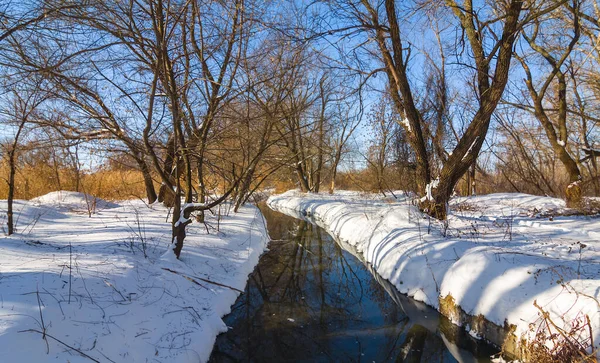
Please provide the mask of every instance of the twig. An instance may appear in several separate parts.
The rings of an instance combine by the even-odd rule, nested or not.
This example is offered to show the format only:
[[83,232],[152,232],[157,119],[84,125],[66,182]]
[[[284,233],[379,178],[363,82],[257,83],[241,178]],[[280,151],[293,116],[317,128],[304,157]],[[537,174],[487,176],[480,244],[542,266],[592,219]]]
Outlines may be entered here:
[[36,288],[36,293],[38,304],[39,311],[41,323],[42,331],[42,339],[45,341],[47,349],[47,354],[49,354],[49,345],[46,336],[46,329],[43,317],[41,306],[41,300],[39,294],[39,288],[40,287]]
[[163,268],[163,269],[176,274],[180,275],[191,282],[197,285],[207,289],[204,285],[201,284],[197,281],[190,277],[183,274],[167,268]]
[[594,344],[593,337],[592,328],[590,320],[589,315],[585,314],[587,315],[585,315],[588,327],[590,339],[590,346],[593,351],[594,348]]
[[70,241],[69,243],[69,252],[70,256],[69,273],[69,293],[68,304],[70,304],[71,299],[71,295],[72,269],[72,246]]
[[63,318],[65,317],[64,312],[62,308],[61,303],[56,297],[47,290],[44,288],[42,289],[49,295],[54,298],[57,302],[63,316]]
[[193,281],[192,277],[200,280],[204,282],[222,287],[228,288],[232,290],[236,291],[244,295],[244,291],[241,290],[227,285],[216,282],[210,280],[195,276],[191,276],[191,277],[180,272],[172,270],[168,268],[162,268],[162,269],[182,276],[185,277],[199,285],[202,286],[201,284],[197,283],[197,281]]
[[127,300],[121,292],[112,284],[108,281],[104,279],[105,280],[103,280],[106,285],[110,287],[116,292],[120,295],[123,300],[123,301],[127,301]]
[[[550,333],[550,324],[554,328],[565,341],[566,343],[571,345],[571,346],[576,348],[578,353],[584,357],[586,356],[585,352],[585,348],[579,341],[570,339],[570,337],[566,335],[566,332],[555,324],[550,317],[550,313],[544,310],[538,305],[535,299],[533,304],[541,313],[545,321],[548,326],[548,330]],[[590,337],[592,337],[591,330],[591,326],[589,326],[590,332]],[[556,341],[553,340],[556,347]],[[593,344],[591,347],[593,348]],[[589,320],[586,321],[589,322]]]
[[54,337],[53,336],[46,333],[40,332],[39,330],[33,329],[28,329],[26,330],[18,331],[19,333],[26,332],[34,332],[45,335],[46,336],[65,346],[66,347],[75,351],[84,357],[85,357],[97,363],[100,363],[100,361],[88,355],[80,350],[73,347]]

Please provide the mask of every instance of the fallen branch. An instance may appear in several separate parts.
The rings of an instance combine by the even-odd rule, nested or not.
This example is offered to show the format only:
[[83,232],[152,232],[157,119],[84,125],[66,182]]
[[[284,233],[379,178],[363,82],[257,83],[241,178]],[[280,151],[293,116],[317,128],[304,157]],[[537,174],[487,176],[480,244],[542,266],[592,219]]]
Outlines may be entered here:
[[100,361],[88,355],[80,350],[73,347],[56,338],[49,334],[35,329],[30,329],[26,330],[18,331],[19,333],[26,332],[35,332],[41,334],[46,337],[48,337],[63,345],[68,348],[93,361],[97,363],[100,363]]
[[197,279],[207,283],[222,287],[228,288],[235,291],[241,293],[239,294],[244,294],[244,291],[241,290],[227,285],[216,282],[203,278],[195,276],[190,276],[174,270],[167,268],[162,268],[162,269],[170,272],[176,274],[180,275],[186,278],[196,284],[202,286],[202,285],[193,279]]
[[39,294],[39,287],[36,291],[37,298],[39,311],[42,331],[42,338],[45,342],[46,343],[47,353],[45,354],[49,354],[49,344],[46,337],[46,329],[43,317],[41,306],[41,300]]

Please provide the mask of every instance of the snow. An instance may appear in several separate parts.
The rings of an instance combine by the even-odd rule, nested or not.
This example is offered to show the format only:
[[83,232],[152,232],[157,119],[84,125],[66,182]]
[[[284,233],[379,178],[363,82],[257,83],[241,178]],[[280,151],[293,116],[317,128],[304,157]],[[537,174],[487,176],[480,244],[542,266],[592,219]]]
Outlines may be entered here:
[[191,220],[189,218],[185,218],[183,211],[186,209],[184,208],[181,209],[181,210],[179,219],[176,221],[174,226],[177,227],[182,224],[186,224],[186,223]]
[[564,141],[560,139],[556,142],[560,145],[560,146],[565,147],[566,144],[565,141]]
[[[497,325],[504,326],[505,321],[516,326],[516,336],[528,339],[534,338],[531,327],[540,325],[540,312],[534,305],[534,301],[550,314],[551,320],[568,330],[575,319],[588,314],[592,327],[594,344],[600,341],[600,218],[585,216],[565,216],[543,217],[565,211],[565,201],[548,197],[506,193],[456,198],[451,201],[447,227],[442,223],[424,216],[415,205],[414,197],[405,196],[395,200],[385,199],[377,195],[343,191],[330,195],[303,194],[297,191],[290,191],[283,194],[271,196],[267,203],[274,209],[294,216],[307,216],[338,239],[355,247],[382,277],[390,281],[400,292],[439,309],[439,299],[450,295],[463,310],[474,317],[481,314]],[[471,330],[473,335],[480,336],[481,332]]]
[[472,151],[476,144],[479,138],[479,136],[477,136],[474,140],[469,147],[467,151],[464,155],[462,159],[464,161]]
[[[48,194],[31,201],[15,201],[15,214],[17,221],[17,234],[9,237],[0,234],[0,362],[90,362],[75,349],[99,361],[134,362],[160,361],[177,362],[195,362],[208,360],[217,334],[227,329],[221,318],[228,313],[265,248],[268,238],[263,218],[257,208],[250,206],[241,207],[239,213],[221,217],[217,232],[216,216],[206,213],[210,235],[203,224],[192,224],[187,227],[188,235],[179,261],[172,252],[170,223],[166,221],[167,209],[159,205],[148,206],[141,200],[112,203],[96,199],[97,211],[90,219],[87,213],[79,213],[87,207],[84,194],[63,191]],[[0,217],[6,212],[6,201],[0,201]],[[47,335],[47,347],[40,333],[45,327]],[[230,287],[217,286],[206,281],[222,284]]]
[[181,210],[182,212],[189,208],[204,208],[209,205],[207,204],[209,203],[185,203],[181,208]]
[[422,199],[421,197],[421,202],[428,201],[434,201],[434,198],[432,194],[433,193],[433,189],[437,188],[439,184],[439,178],[437,178],[426,185],[426,194]]
[[401,121],[401,123],[405,128],[408,133],[410,133],[412,130],[410,124],[410,123],[407,117],[404,117]]
[[113,208],[117,207],[118,205],[84,193],[68,191],[57,191],[32,199],[31,202],[35,205],[47,207],[53,207],[61,211],[68,211],[83,212],[87,213],[88,209],[94,212],[98,210]]

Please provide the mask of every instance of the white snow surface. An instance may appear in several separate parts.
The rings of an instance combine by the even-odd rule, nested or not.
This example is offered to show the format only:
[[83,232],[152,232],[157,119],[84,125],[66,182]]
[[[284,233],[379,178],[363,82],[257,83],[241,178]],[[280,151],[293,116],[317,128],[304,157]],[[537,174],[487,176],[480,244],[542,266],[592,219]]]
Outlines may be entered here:
[[55,191],[33,199],[30,201],[35,205],[47,207],[53,207],[58,210],[76,212],[81,212],[86,213],[90,211],[94,213],[99,210],[101,210],[118,207],[118,204],[112,203],[88,194],[70,191]]
[[[481,314],[494,323],[503,326],[505,322],[516,325],[516,335],[530,339],[541,322],[540,312],[534,305],[534,301],[551,314],[551,319],[568,330],[575,320],[588,314],[593,330],[593,340],[597,349],[600,335],[600,218],[581,216],[543,217],[549,213],[557,213],[565,210],[565,203],[560,199],[522,194],[506,193],[451,199],[447,230],[442,223],[422,214],[414,204],[415,196],[405,196],[395,199],[378,195],[344,191],[337,192],[332,195],[304,194],[298,191],[289,191],[283,194],[271,196],[268,201],[269,207],[287,214],[308,216],[335,237],[354,246],[381,276],[393,283],[399,291],[438,309],[440,299],[450,294],[467,313],[475,316]],[[472,335],[481,336],[482,332],[470,331]]]
[[[228,330],[221,318],[228,313],[240,292],[203,281],[208,280],[243,290],[249,276],[269,241],[264,220],[257,207],[245,206],[237,212],[221,218],[217,232],[216,216],[206,213],[210,235],[203,224],[193,223],[187,227],[188,235],[179,261],[171,250],[171,224],[166,221],[167,209],[158,205],[147,206],[143,201],[124,201],[117,204],[97,200],[97,211],[91,218],[79,211],[87,205],[84,194],[63,191],[49,194],[31,201],[15,201],[15,218],[17,222],[17,233],[9,237],[0,234],[0,362],[90,362],[89,358],[82,356],[77,350],[101,362],[200,362],[208,360],[217,334]],[[5,222],[6,201],[0,201],[0,221]],[[39,332],[45,328],[48,346]],[[147,259],[143,255],[142,238],[146,245]]]

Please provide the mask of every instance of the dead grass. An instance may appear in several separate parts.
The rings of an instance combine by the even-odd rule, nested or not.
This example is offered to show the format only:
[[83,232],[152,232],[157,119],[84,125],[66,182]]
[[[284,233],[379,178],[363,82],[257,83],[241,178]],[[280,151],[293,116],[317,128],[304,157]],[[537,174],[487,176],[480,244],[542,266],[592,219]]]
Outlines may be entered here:
[[452,206],[452,210],[454,211],[463,212],[473,212],[482,211],[482,207],[475,204],[467,202],[463,202]]
[[579,315],[568,324],[568,328],[561,328],[551,319],[550,314],[534,302],[535,307],[539,310],[540,314],[539,320],[537,324],[532,325],[532,331],[535,331],[535,338],[529,342],[525,342],[523,349],[528,362],[539,363],[554,363],[597,362],[596,355],[594,348],[593,336],[589,316],[585,315]]
[[[141,173],[134,170],[102,170],[91,173],[82,173],[77,183],[77,174],[71,169],[61,169],[57,171],[46,165],[36,165],[35,167],[27,166],[18,169],[15,179],[15,199],[30,199],[58,190],[65,190],[82,192],[93,195],[106,200],[118,200],[138,198],[145,198],[145,187]],[[8,194],[8,186],[6,182],[8,171],[5,165],[0,165],[0,199],[6,199]]]

